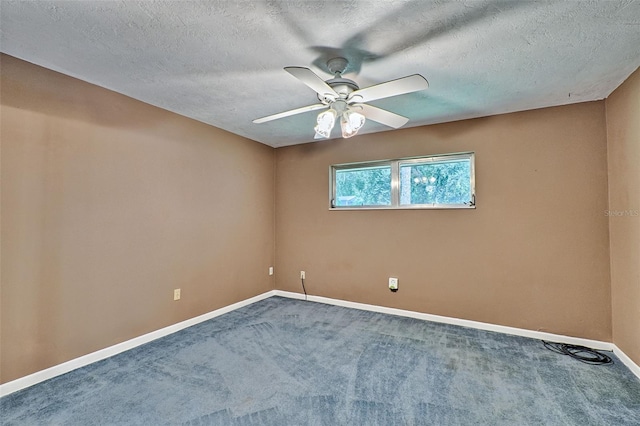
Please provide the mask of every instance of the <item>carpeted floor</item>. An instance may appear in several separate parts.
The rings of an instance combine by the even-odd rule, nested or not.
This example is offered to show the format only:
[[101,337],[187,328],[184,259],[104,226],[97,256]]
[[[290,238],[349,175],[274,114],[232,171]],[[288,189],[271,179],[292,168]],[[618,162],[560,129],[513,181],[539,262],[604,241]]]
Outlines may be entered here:
[[3,425],[304,425],[640,425],[640,381],[614,356],[614,365],[590,366],[549,351],[536,340],[315,303],[273,297],[0,399],[0,417]]

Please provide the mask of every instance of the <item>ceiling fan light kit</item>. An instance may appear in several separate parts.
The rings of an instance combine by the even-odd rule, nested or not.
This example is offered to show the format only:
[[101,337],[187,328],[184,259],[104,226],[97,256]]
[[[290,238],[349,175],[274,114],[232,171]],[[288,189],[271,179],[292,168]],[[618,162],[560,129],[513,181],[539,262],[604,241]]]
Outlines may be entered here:
[[348,138],[356,135],[358,131],[364,124],[366,120],[364,115],[350,109],[345,101],[337,100],[332,103],[328,110],[320,113],[317,118],[317,124],[314,128],[316,133],[314,139],[330,138],[331,132],[337,119],[340,118],[342,134],[342,138]]
[[371,101],[418,91],[428,88],[428,82],[423,76],[416,74],[365,88],[360,89],[356,82],[342,77],[342,73],[347,69],[348,62],[344,57],[331,58],[327,63],[327,68],[334,74],[334,78],[325,81],[308,68],[304,67],[285,67],[284,69],[316,92],[320,103],[283,112],[253,120],[254,123],[262,123],[310,111],[327,108],[318,115],[314,129],[316,133],[314,139],[330,138],[336,120],[340,119],[342,134],[343,139],[354,136],[364,125],[367,118],[392,128],[398,128],[407,123],[409,119],[389,111],[364,103]]

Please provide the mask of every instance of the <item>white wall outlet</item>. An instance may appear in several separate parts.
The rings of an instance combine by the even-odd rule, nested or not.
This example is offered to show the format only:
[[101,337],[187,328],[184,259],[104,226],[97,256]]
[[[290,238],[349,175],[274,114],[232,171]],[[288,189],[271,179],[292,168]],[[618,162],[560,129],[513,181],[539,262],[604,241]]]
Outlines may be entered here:
[[300,277],[301,279],[305,279],[306,277],[305,271],[300,271]]
[[389,289],[394,292],[398,290],[398,278],[390,277],[389,280]]
[[268,270],[268,272],[270,276],[274,274],[274,270],[273,266],[270,266]]
[[181,289],[177,288],[179,289],[174,289],[174,294],[173,301],[180,300],[181,296]]

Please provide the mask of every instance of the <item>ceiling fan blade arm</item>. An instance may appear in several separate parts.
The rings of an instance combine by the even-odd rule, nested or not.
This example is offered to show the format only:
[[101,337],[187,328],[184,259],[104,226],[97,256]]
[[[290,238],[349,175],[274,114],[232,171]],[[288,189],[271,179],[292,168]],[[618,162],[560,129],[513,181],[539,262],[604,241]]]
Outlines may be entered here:
[[400,95],[414,92],[426,89],[429,87],[428,81],[424,77],[419,74],[416,74],[405,77],[357,90],[351,93],[348,99],[358,102],[367,102],[379,99]]
[[298,108],[271,115],[253,120],[252,122],[258,124],[298,114],[306,112],[313,111],[325,108],[329,108],[324,104],[315,104],[307,106]]
[[352,106],[362,108],[362,113],[365,115],[366,119],[369,119],[395,129],[399,128],[406,124],[409,120],[408,118],[374,106],[366,104],[355,104]]
[[330,97],[334,100],[338,98],[339,96],[331,86],[330,86],[309,68],[303,67],[285,67],[284,69],[303,83],[309,87],[321,96],[321,98]]

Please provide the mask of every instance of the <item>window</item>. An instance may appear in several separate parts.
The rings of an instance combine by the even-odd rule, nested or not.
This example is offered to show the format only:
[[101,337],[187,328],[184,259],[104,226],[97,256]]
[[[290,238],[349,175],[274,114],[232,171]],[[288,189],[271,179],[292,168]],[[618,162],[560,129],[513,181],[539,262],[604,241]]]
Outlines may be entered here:
[[376,162],[333,165],[331,169],[330,199],[332,209],[384,208],[475,208],[475,196],[474,153],[460,153]]
[[391,164],[377,165],[338,168],[334,169],[335,183],[336,192],[334,197],[336,207],[355,206],[391,206]]

